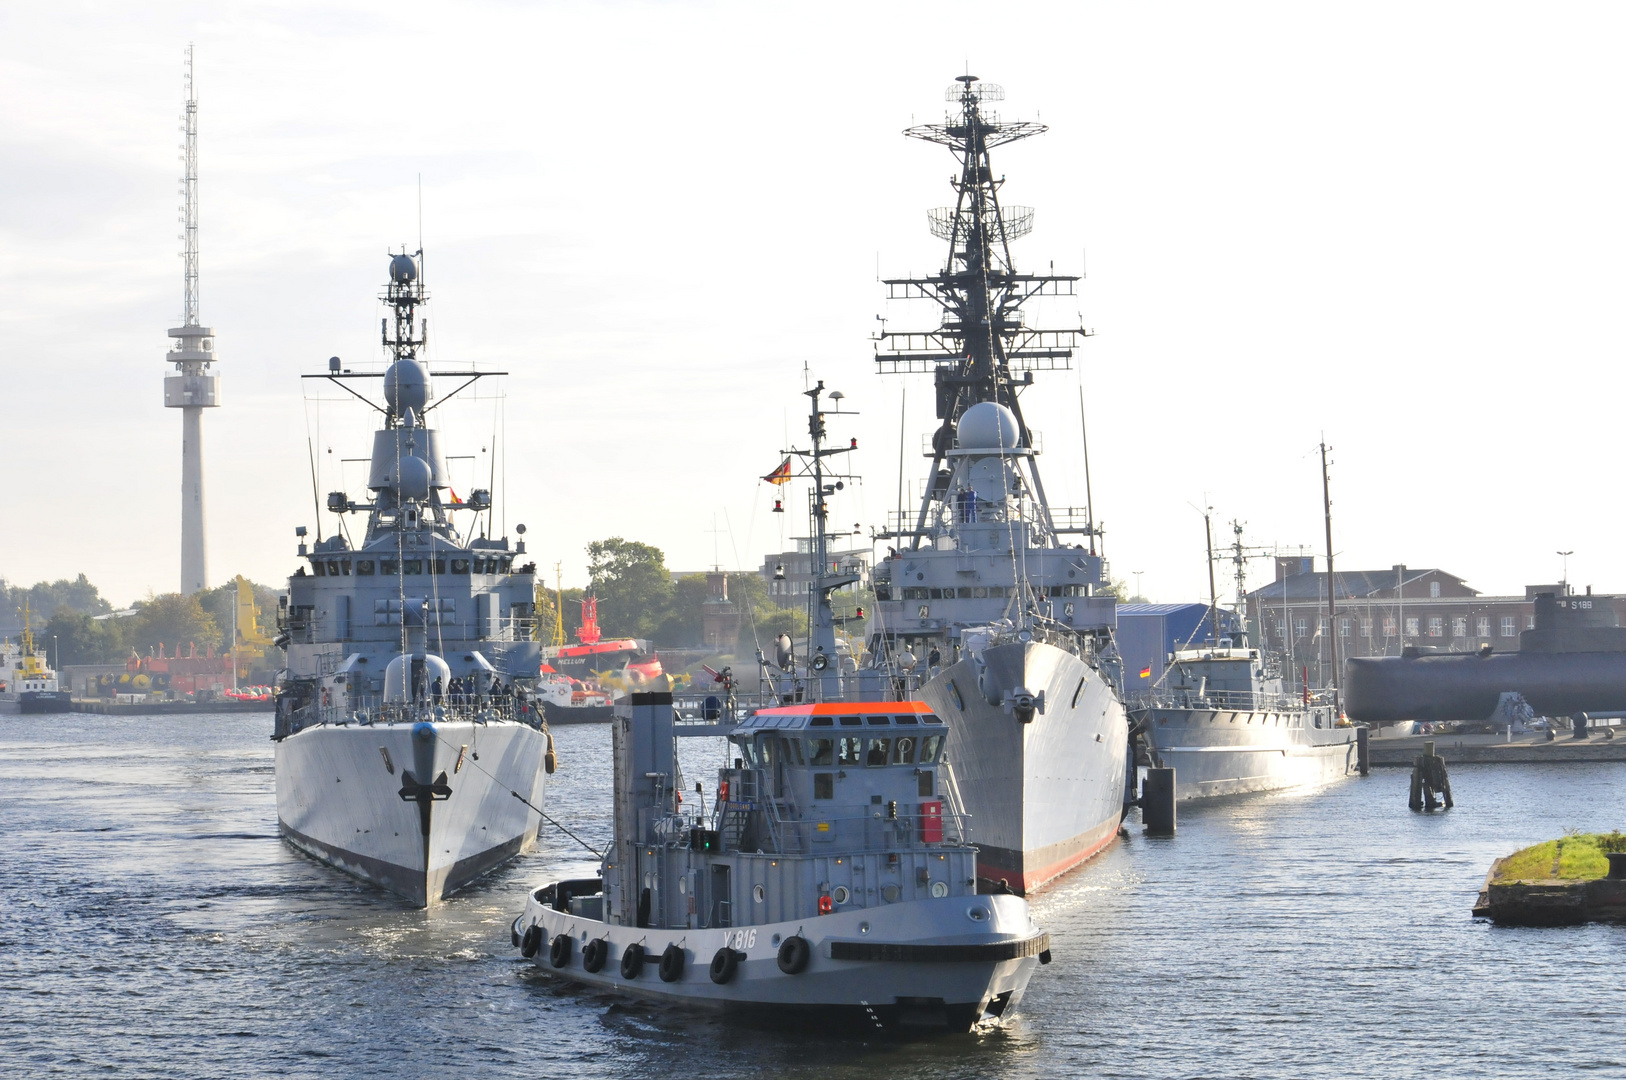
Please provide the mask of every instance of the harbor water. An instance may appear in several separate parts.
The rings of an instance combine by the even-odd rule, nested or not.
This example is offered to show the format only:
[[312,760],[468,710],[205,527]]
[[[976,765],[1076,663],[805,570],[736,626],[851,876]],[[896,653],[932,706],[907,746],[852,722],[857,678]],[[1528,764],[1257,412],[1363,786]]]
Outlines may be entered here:
[[[1035,900],[1036,916],[1052,935],[1055,962],[1035,974],[1019,1019],[978,1033],[901,1041],[742,1027],[708,1014],[568,991],[518,957],[507,931],[528,887],[592,869],[593,856],[546,826],[541,848],[431,911],[418,911],[294,853],[276,838],[269,715],[115,717],[76,715],[0,718],[0,754],[7,779],[0,834],[0,1071],[13,1076],[252,1077],[604,1076],[1101,1077],[1490,1077],[1626,1073],[1626,1043],[1616,1030],[1626,969],[1626,927],[1508,930],[1473,921],[1469,909],[1493,858],[1569,829],[1606,831],[1626,824],[1626,763],[1453,767],[1454,810],[1427,816],[1406,810],[1408,772],[1395,768],[1312,792],[1181,805],[1178,836],[1146,839],[1132,816],[1128,836]],[[562,764],[547,790],[548,811],[597,847],[609,837],[609,729],[589,725],[555,732]],[[688,777],[709,781],[721,749],[685,747]]]

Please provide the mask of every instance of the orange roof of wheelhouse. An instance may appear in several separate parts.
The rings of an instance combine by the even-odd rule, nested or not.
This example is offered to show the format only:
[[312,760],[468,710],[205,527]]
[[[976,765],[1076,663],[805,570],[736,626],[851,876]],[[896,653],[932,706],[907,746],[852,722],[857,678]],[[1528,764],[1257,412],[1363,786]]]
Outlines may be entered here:
[[905,713],[926,714],[932,711],[926,703],[917,701],[871,701],[863,702],[808,703],[759,709],[756,713],[787,716],[804,715],[867,715],[879,713]]

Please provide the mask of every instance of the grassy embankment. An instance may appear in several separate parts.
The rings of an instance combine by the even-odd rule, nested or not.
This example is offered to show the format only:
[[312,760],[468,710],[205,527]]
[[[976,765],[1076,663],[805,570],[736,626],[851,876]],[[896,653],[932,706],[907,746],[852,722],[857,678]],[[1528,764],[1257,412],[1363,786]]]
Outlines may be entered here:
[[1609,871],[1605,852],[1626,852],[1626,835],[1616,830],[1609,834],[1575,834],[1520,850],[1502,861],[1496,876],[1496,881],[1545,880],[1585,880],[1605,877]]

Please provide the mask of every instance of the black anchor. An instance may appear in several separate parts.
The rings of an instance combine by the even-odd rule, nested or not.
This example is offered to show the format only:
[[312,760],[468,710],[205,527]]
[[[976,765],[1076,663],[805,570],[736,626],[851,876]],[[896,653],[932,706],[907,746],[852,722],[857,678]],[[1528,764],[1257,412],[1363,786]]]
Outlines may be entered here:
[[432,784],[425,785],[418,782],[411,770],[403,770],[401,787],[399,793],[401,799],[405,802],[417,801],[419,809],[421,833],[427,837],[430,832],[432,802],[448,800],[452,793],[446,772],[442,771]]

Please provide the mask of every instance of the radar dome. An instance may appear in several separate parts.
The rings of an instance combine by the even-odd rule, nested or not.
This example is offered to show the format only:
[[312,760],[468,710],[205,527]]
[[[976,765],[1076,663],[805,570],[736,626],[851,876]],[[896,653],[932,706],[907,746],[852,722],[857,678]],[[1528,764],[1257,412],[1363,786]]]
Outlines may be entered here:
[[384,378],[384,396],[392,412],[397,416],[401,416],[409,409],[421,415],[431,395],[429,376],[426,368],[419,361],[412,359],[402,359],[394,362],[386,372]]
[[424,500],[428,498],[432,479],[432,471],[428,463],[423,459],[414,455],[402,456],[398,466],[399,491],[402,498],[407,499]]
[[967,409],[957,423],[957,439],[959,449],[996,451],[1016,449],[1020,444],[1020,427],[1014,414],[1009,408],[994,402],[981,402]]
[[391,283],[398,285],[405,285],[414,282],[418,275],[418,269],[414,260],[411,256],[402,253],[393,256],[390,262],[389,271]]

